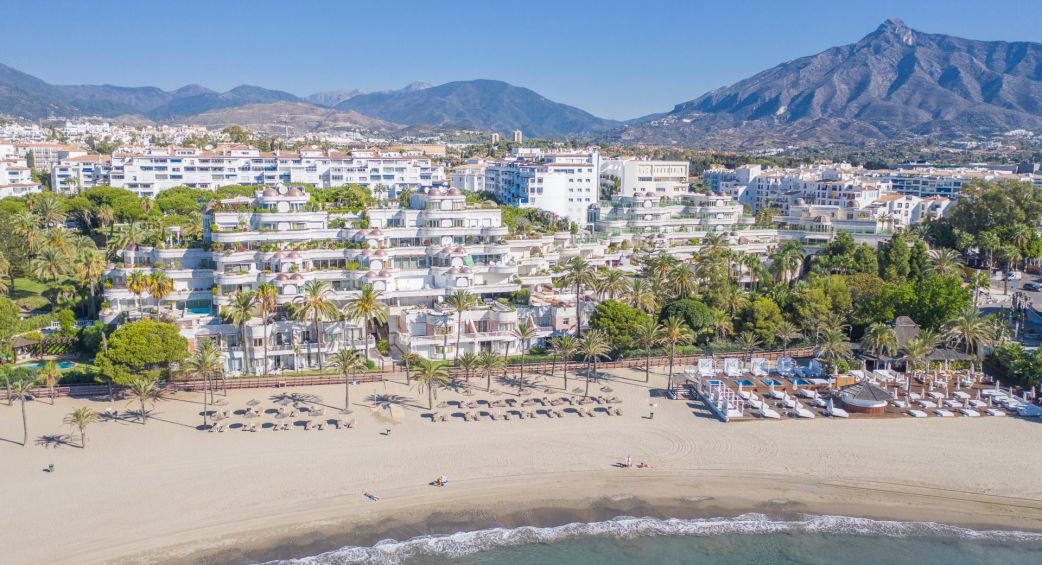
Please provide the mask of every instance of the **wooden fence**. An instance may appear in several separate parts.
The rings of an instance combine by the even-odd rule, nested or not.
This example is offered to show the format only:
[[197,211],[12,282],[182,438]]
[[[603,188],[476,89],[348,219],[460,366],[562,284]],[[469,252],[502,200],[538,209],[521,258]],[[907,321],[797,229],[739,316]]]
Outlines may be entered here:
[[[277,388],[344,384],[345,376],[334,374],[288,374],[275,376],[231,378],[217,384],[218,388],[225,386],[229,389]],[[56,387],[56,396],[82,397],[100,397],[109,395],[110,386],[102,384],[78,384]],[[170,380],[159,385],[160,390],[166,394],[182,391],[201,391],[206,386],[203,380]],[[401,374],[405,372],[403,366],[395,366],[382,370],[360,374],[351,378],[352,383],[380,382],[391,374]],[[598,362],[598,369],[641,368],[645,367],[645,358],[639,357],[612,361]],[[812,347],[782,351],[756,352],[753,357],[776,359],[784,356],[793,357],[810,357],[813,353]],[[560,360],[555,363],[544,362],[524,364],[525,373],[548,373],[551,369],[560,370],[564,363]],[[673,361],[677,372],[683,366],[697,364],[697,360],[706,355],[677,355]],[[748,360],[749,354],[738,352],[713,354],[714,359],[736,358]],[[668,366],[669,356],[653,356],[650,360],[650,367]],[[520,374],[521,364],[514,363],[499,371],[497,375]],[[582,361],[569,361],[569,370],[587,365]],[[465,371],[454,368],[449,373],[454,377],[465,377]],[[37,391],[37,396],[43,397],[49,395],[49,390],[42,386]],[[7,400],[6,388],[0,387],[0,400]],[[115,385],[116,394],[121,394],[121,387]],[[476,376],[472,371],[471,376]]]

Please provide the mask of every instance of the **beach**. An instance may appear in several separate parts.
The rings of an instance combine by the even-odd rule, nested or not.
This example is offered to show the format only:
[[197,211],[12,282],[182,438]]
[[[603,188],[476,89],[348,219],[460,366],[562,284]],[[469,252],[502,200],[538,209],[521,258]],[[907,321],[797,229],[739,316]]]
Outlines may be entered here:
[[[577,417],[431,422],[425,394],[406,386],[402,374],[388,382],[352,386],[353,429],[201,432],[201,394],[180,393],[157,402],[145,426],[131,416],[90,426],[85,450],[61,418],[74,407],[90,405],[100,412],[111,406],[104,399],[38,399],[28,404],[31,446],[23,449],[19,406],[0,406],[0,476],[4,477],[6,526],[0,532],[6,562],[251,562],[309,555],[347,545],[368,545],[385,538],[398,539],[499,526],[550,525],[631,516],[694,518],[760,512],[776,516],[837,515],[908,521],[933,521],[975,528],[1042,531],[1042,482],[1032,470],[1042,464],[1042,454],[1034,447],[1042,430],[1038,422],[1013,418],[870,418],[720,422],[690,401],[651,396],[666,380],[660,372],[646,386],[643,371],[619,368],[591,387],[593,395],[606,384],[622,399],[623,416]],[[343,406],[343,386],[228,391],[228,409],[243,408],[251,398],[271,409],[278,394],[310,395],[332,415]],[[512,389],[494,382],[502,397],[486,396],[483,380],[472,379],[476,398],[508,398]],[[653,465],[652,469],[620,468],[626,457]],[[554,379],[533,375],[544,386],[561,388],[560,371]],[[136,401],[122,400],[111,405],[120,410],[137,409]],[[450,479],[446,488],[428,485],[442,474]],[[461,397],[455,392],[439,391],[439,402]],[[568,388],[581,387],[582,379],[572,374]]]

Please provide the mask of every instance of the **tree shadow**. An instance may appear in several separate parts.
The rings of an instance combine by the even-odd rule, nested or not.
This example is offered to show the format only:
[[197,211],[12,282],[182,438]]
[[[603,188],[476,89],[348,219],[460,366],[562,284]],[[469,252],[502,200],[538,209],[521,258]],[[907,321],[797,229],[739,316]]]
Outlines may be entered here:
[[307,403],[320,404],[324,401],[322,397],[314,394],[297,392],[285,392],[273,394],[268,399],[276,403],[288,401],[292,403]]
[[366,401],[373,407],[388,410],[395,406],[402,407],[409,407],[423,409],[427,409],[425,405],[421,406],[416,403],[415,399],[406,396],[382,394],[374,394],[366,397]]
[[76,447],[81,447],[73,442],[72,437],[68,434],[46,434],[40,436],[36,439],[35,444],[46,448],[55,448],[63,446]]

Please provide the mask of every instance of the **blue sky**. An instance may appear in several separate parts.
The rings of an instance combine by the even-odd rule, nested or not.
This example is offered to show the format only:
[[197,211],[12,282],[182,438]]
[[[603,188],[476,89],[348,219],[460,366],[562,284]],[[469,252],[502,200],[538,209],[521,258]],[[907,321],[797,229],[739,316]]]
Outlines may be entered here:
[[54,83],[106,83],[131,86],[152,85],[170,89],[195,82],[221,91],[245,83],[304,95],[323,90],[355,88],[368,91],[398,88],[418,79],[434,83],[480,78],[504,80],[604,117],[624,119],[660,111],[784,61],[860,39],[889,17],[901,17],[913,29],[980,39],[1042,42],[1038,1],[980,0],[846,2],[842,0],[682,1],[470,1],[412,2],[408,1],[220,0],[134,1],[0,0],[0,36],[3,40],[0,62]]

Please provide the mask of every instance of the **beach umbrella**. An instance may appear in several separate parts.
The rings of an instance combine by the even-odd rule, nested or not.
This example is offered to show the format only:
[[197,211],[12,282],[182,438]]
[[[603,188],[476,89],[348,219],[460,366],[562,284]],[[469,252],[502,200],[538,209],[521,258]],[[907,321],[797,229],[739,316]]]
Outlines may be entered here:
[[251,399],[247,403],[246,402],[247,406],[253,407],[256,406],[260,404],[260,401],[259,401],[255,399]]
[[284,397],[277,401],[277,404],[279,404],[283,406],[287,406],[293,402],[289,397]]

